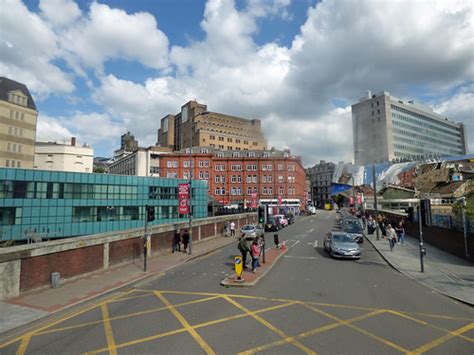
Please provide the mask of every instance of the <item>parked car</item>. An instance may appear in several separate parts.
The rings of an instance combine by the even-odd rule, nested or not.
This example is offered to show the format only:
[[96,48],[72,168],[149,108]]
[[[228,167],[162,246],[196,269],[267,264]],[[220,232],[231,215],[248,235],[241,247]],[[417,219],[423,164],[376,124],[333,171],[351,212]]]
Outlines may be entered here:
[[363,231],[362,226],[361,228],[359,224],[347,223],[346,223],[343,228],[344,231],[349,235],[358,243],[363,243],[364,234]]
[[240,231],[241,235],[242,236],[246,239],[253,239],[256,237],[257,233],[255,225],[248,224],[243,226]]
[[264,228],[266,232],[274,232],[278,231],[282,228],[280,224],[278,219],[274,218],[274,216],[269,216],[265,225]]
[[326,237],[324,240],[324,247],[331,257],[338,258],[359,259],[361,255],[361,251],[359,246],[354,240],[351,236],[344,232],[338,232],[332,231],[326,235]]
[[279,222],[282,226],[283,227],[289,226],[288,225],[288,220],[286,219],[284,215],[274,215],[274,218],[279,220]]

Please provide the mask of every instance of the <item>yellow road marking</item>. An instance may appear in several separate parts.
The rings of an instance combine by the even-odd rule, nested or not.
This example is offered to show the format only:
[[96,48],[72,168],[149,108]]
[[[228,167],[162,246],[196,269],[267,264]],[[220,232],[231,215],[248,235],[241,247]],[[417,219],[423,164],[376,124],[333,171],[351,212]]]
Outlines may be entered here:
[[[65,327],[57,328],[36,333],[36,336],[40,335],[49,334],[62,331],[82,328],[87,326],[94,325],[102,323],[101,319],[96,321],[93,321]],[[116,320],[138,316],[162,311],[169,310],[170,307],[165,306],[165,307],[156,308],[127,314],[123,315],[116,316],[109,318],[111,321]],[[206,298],[182,303],[180,303],[173,306],[177,307],[199,303],[215,299],[220,298],[220,296],[214,296]]]
[[416,322],[423,325],[427,325],[428,323],[409,316],[405,314],[396,311],[388,310],[387,309],[387,313],[390,313],[406,319],[408,319],[412,321]]
[[[356,326],[344,320],[325,312],[313,307],[314,306],[304,305],[308,308],[316,312],[324,315],[353,329],[382,343],[400,351],[404,353],[408,352],[408,350],[384,338]],[[381,313],[386,313],[386,310],[381,310]]]
[[106,304],[101,304],[101,309],[102,313],[104,330],[106,335],[107,342],[107,346],[110,355],[117,355],[117,353],[116,346],[110,319],[109,316],[108,308]]
[[262,324],[281,337],[287,342],[295,346],[301,350],[308,354],[317,354],[315,352],[304,345],[297,341],[292,337],[290,337],[281,330],[276,327],[261,317],[240,304],[234,300],[227,296],[223,296],[223,298]]
[[[310,336],[337,328],[343,326],[344,324],[340,322],[336,322],[305,332],[304,332],[294,337],[297,339],[302,339]],[[240,353],[238,354],[251,354],[269,349],[276,346],[282,345],[286,343],[285,339],[279,340],[265,345],[253,348]],[[381,310],[378,310],[362,315],[347,320],[345,321],[349,323],[368,318],[385,312]]]
[[418,354],[422,354],[427,351],[442,344],[443,343],[452,338],[460,335],[472,329],[474,329],[474,323],[471,323],[467,325],[449,333],[424,345],[423,345],[409,353],[407,353],[411,355]]
[[14,338],[1,344],[0,345],[0,349],[1,349],[18,341],[23,339],[27,337],[32,337],[36,335],[36,333],[69,319],[84,313],[88,311],[96,308],[100,306],[100,305],[108,300],[117,298],[121,295],[130,293],[131,291],[124,292],[126,293],[121,292],[106,298],[100,302],[86,306],[85,308],[70,312],[49,323],[45,322],[41,323],[46,325],[33,326],[34,330],[25,333],[20,336]]
[[207,354],[216,354],[205,341],[187,321],[167,299],[159,292],[155,292],[155,294],[165,305],[171,307],[169,309],[178,320],[183,326],[186,330],[196,341]]
[[27,348],[29,344],[30,340],[32,336],[31,334],[28,335],[23,337],[23,339],[22,339],[19,347],[17,350],[16,355],[24,355]]
[[[138,339],[124,343],[116,345],[117,350],[118,349],[138,344],[145,342],[154,340],[171,335],[182,333],[188,331],[184,328],[178,329],[155,335]],[[230,320],[248,317],[248,314],[240,314],[202,323],[192,326],[192,328],[197,329],[225,322]],[[288,303],[274,306],[255,311],[256,314],[267,312],[269,311],[287,307],[295,303]],[[89,353],[91,354],[95,354],[107,351],[107,348],[102,348]]]

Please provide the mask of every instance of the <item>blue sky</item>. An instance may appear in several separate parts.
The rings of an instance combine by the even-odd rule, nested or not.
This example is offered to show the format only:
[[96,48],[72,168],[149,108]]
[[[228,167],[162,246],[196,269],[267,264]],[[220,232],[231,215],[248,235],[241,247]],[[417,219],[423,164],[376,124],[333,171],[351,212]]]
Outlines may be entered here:
[[474,145],[473,110],[474,95],[473,70],[473,4],[465,1],[380,1],[240,0],[168,0],[100,1],[44,0],[36,1],[0,0],[0,6],[11,10],[0,12],[0,74],[27,84],[33,94],[39,111],[37,138],[62,141],[74,136],[94,147],[96,156],[111,156],[118,146],[121,133],[132,131],[143,146],[154,145],[160,117],[177,111],[190,98],[207,104],[209,110],[250,118],[260,118],[269,144],[279,149],[290,148],[294,154],[302,155],[306,167],[322,159],[337,161],[352,161],[352,138],[350,105],[368,90],[375,92],[385,90],[398,97],[417,100],[432,106],[438,112],[456,121],[467,123],[471,152]]

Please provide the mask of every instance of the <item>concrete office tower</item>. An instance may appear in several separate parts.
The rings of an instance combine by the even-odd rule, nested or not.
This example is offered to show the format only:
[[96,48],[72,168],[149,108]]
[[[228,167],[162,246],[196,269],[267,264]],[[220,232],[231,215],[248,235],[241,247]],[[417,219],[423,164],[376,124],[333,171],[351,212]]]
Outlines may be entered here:
[[38,113],[32,97],[28,89],[25,85],[4,77],[0,77],[0,167],[27,168],[33,168],[37,121],[37,117]]
[[387,92],[373,94],[368,90],[366,97],[360,99],[358,103],[352,104],[353,143],[354,147],[354,160],[356,165],[361,165],[395,160],[418,159],[447,155],[452,156],[466,154],[468,150],[466,132],[463,124],[454,122],[434,112],[432,108],[413,101],[404,101],[392,96]]
[[190,147],[190,130],[192,133],[192,145],[200,147],[208,147],[227,150],[265,150],[267,147],[267,142],[263,135],[261,128],[261,121],[258,119],[247,119],[214,112],[207,111],[207,106],[194,101],[190,101],[181,107],[181,112],[175,115],[168,115],[161,119],[161,127],[158,131],[158,136],[157,145],[170,148],[174,150],[179,150]]

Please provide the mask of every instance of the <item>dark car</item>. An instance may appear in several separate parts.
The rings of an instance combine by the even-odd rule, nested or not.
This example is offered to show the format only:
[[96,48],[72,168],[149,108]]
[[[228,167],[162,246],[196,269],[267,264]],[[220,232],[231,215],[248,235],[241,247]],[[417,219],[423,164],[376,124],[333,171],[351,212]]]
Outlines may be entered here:
[[280,221],[272,216],[269,216],[266,223],[265,224],[265,228],[264,228],[266,232],[279,231],[282,227],[279,222]]
[[363,230],[360,226],[360,224],[346,223],[343,227],[344,232],[345,232],[350,236],[358,243],[363,243],[363,236],[364,238]]

